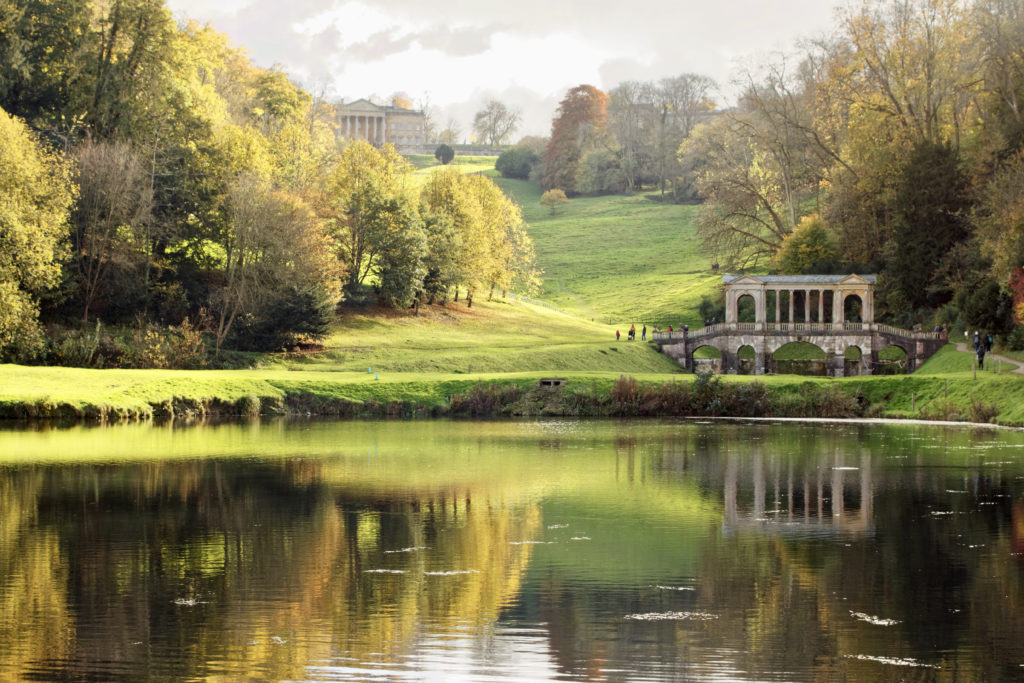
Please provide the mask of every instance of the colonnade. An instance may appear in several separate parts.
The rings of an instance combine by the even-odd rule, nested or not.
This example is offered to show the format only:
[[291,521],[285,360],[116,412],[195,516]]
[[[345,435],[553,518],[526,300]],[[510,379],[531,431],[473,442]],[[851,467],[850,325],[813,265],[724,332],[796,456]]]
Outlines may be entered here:
[[[769,293],[773,293],[775,305],[774,323],[834,323],[845,322],[845,303],[850,296],[856,296],[861,301],[860,322],[873,323],[873,290],[875,276],[726,276],[725,282],[726,296],[726,323],[739,323],[739,300],[749,295],[755,303],[755,323],[769,323],[767,307]],[[798,319],[796,302],[803,300],[802,319]],[[831,295],[830,315],[826,315],[826,298]],[[812,302],[816,298],[817,320],[812,315]],[[783,314],[783,293],[788,304],[785,320]]]
[[343,115],[340,120],[341,130],[344,136],[349,139],[365,139],[374,144],[382,144],[387,141],[387,127],[385,115],[360,114],[358,115]]
[[[772,292],[775,296],[775,323],[786,322],[812,322],[811,315],[811,307],[812,295],[817,294],[817,317],[816,322],[843,322],[846,293],[841,290],[825,289],[795,289],[791,288],[783,289],[767,288],[766,293]],[[804,302],[803,311],[803,320],[796,320],[796,297],[801,294]],[[832,301],[830,320],[826,320],[825,311],[825,293],[830,293]],[[781,296],[784,291],[787,295],[787,320],[782,319],[782,304]]]

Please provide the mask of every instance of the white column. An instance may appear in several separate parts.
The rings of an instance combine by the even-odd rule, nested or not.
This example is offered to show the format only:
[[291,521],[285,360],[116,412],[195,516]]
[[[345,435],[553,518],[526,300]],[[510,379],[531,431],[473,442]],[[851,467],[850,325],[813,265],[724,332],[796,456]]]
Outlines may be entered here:
[[344,123],[345,137],[350,140],[351,136],[351,117],[346,115],[344,118]]
[[787,290],[788,296],[788,322],[793,324],[794,320],[794,290],[790,289]]
[[775,296],[775,306],[776,310],[775,315],[775,322],[778,323],[780,322],[781,308],[781,298],[780,296],[781,290],[776,289],[774,290]]
[[818,309],[819,314],[818,319],[819,324],[824,322],[824,297],[823,299],[824,290],[819,288],[818,293],[819,296]]

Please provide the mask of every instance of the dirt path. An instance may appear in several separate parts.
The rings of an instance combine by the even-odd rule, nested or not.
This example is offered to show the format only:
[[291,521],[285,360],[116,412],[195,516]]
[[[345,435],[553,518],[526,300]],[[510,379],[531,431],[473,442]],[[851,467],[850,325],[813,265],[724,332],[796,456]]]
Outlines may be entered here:
[[[1016,370],[1011,371],[1015,374],[1024,374],[1024,365],[1020,364],[1019,362],[1001,355],[990,353],[988,356],[995,359],[1000,360],[1005,363],[1009,363],[1012,366],[1016,366]],[[956,346],[957,350],[966,353],[971,353],[971,350],[966,343],[957,343]]]

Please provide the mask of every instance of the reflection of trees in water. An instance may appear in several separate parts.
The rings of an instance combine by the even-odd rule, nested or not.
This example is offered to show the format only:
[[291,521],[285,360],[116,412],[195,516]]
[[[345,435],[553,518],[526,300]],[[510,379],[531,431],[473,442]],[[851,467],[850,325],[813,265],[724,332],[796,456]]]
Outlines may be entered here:
[[[426,623],[481,624],[495,621],[500,609],[514,598],[531,549],[511,542],[531,539],[541,527],[537,507],[500,495],[471,497],[468,491],[437,491],[388,501],[369,492],[334,490],[320,483],[316,460],[278,461],[214,461],[148,464],[131,467],[72,467],[29,470],[25,477],[0,479],[0,492],[17,491],[0,499],[4,632],[0,633],[1,671],[26,673],[31,667],[72,677],[95,676],[114,669],[201,677],[302,679],[307,666],[345,653],[361,662],[414,647],[418,629]],[[479,573],[433,577],[423,572],[463,569]],[[406,574],[370,574],[367,569],[391,568]],[[12,529],[23,529],[25,542],[10,538]],[[412,547],[430,547],[416,552],[388,553]]]
[[[1020,642],[1024,642],[1024,557],[1018,555],[1024,547],[1024,505],[1011,502],[1021,489],[1016,469],[1005,472],[983,465],[980,456],[957,456],[972,439],[964,433],[888,434],[876,427],[817,430],[744,425],[684,432],[683,438],[645,441],[626,434],[615,441],[618,481],[698,481],[700,490],[722,508],[722,522],[702,540],[700,560],[693,574],[665,575],[664,584],[694,586],[694,591],[663,590],[647,585],[595,585],[570,579],[549,568],[542,577],[532,570],[522,610],[509,618],[549,623],[552,654],[564,675],[599,677],[624,666],[642,676],[687,678],[708,675],[774,678],[782,672],[816,680],[1014,680],[1019,677]],[[632,621],[625,614],[687,612],[715,615],[709,620]],[[908,667],[855,658],[859,655],[912,659],[942,668]],[[869,623],[872,617],[898,621],[892,625]]]
[[66,564],[60,561],[59,535],[51,530],[36,532],[32,525],[38,513],[43,477],[38,471],[0,470],[0,680],[28,671],[30,664],[48,657],[61,658],[68,654],[71,645],[69,637],[71,619],[68,611],[66,591],[67,573]]
[[[1012,534],[1000,533],[1011,513],[999,500],[1008,500],[1016,484],[996,472],[935,467],[934,455],[922,457],[924,468],[887,469],[884,462],[892,450],[862,450],[851,458],[848,449],[823,448],[823,439],[813,441],[820,450],[811,456],[790,453],[774,455],[756,443],[745,449],[725,453],[721,496],[725,503],[723,534],[710,539],[698,577],[698,607],[721,617],[702,626],[714,642],[730,644],[743,670],[765,674],[782,670],[812,670],[816,680],[953,680],[1001,680],[1020,675],[1016,656],[1024,633],[1024,582],[1020,565],[1007,561],[1012,553]],[[854,659],[856,655],[910,658],[942,668],[880,667],[877,662]],[[882,627],[853,617],[852,612],[896,620],[897,624]],[[971,538],[988,538],[984,547],[972,545]]]

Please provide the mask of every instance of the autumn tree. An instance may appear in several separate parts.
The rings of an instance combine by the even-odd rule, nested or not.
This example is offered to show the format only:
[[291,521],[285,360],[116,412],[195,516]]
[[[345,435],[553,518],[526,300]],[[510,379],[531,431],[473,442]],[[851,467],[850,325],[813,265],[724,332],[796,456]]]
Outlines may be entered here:
[[993,148],[1011,150],[1024,146],[1024,60],[1024,49],[1020,37],[1024,32],[1024,4],[1019,0],[988,0],[976,3],[971,9],[971,25],[975,28],[974,42],[979,48],[978,58],[980,63],[983,91],[986,96],[980,112],[985,118],[987,135]]
[[542,189],[560,188],[569,194],[576,192],[576,178],[579,162],[585,154],[605,139],[606,132],[608,95],[602,91],[590,85],[581,85],[571,88],[560,103],[552,124],[552,134],[542,157],[544,172],[541,182]]
[[343,151],[334,170],[326,181],[323,215],[330,225],[339,246],[341,259],[348,269],[346,291],[351,294],[372,275],[378,275],[386,262],[381,260],[389,249],[402,248],[403,232],[421,230],[411,183],[411,166],[388,144],[379,150],[365,141],[357,140]]
[[732,115],[720,117],[697,128],[680,149],[681,162],[694,169],[696,187],[706,203],[699,219],[699,234],[710,252],[717,255],[730,267],[740,268],[771,259],[780,248],[794,226],[789,202],[779,179],[779,171],[769,151],[753,143],[748,132],[756,124],[754,113],[738,112]]
[[98,142],[88,138],[74,150],[79,190],[79,199],[73,212],[72,260],[76,267],[82,322],[88,322],[91,309],[104,292],[109,298],[115,292],[109,291],[108,280],[118,282],[115,298],[122,300],[145,295],[147,258],[149,245],[145,231],[151,218],[152,188],[150,168],[128,142]]
[[993,263],[993,270],[999,282],[1005,284],[1010,283],[1014,273],[1024,264],[1024,151],[1015,154],[999,166],[982,189],[980,201],[975,210],[975,222],[978,227],[977,232],[982,251]]
[[486,288],[490,297],[496,288],[505,289],[513,286],[532,287],[540,277],[534,270],[532,244],[525,232],[521,211],[490,179],[479,175],[467,176],[447,167],[432,174],[421,190],[421,213],[425,218],[429,252],[424,259],[427,266],[426,284],[432,297],[445,299],[442,288],[455,287],[457,300],[459,285],[467,289],[467,301],[471,305],[475,293]]
[[557,207],[565,204],[569,202],[565,192],[560,189],[556,188],[544,192],[541,197],[540,204],[549,208],[552,216],[555,214]]
[[67,135],[80,126],[82,111],[75,106],[83,99],[89,75],[89,62],[83,58],[93,37],[90,28],[93,11],[92,0],[69,0],[59,3],[50,3],[43,0],[5,0],[0,3],[0,106],[10,114],[23,118],[35,129],[57,137]]
[[705,119],[717,107],[710,95],[716,84],[712,79],[698,74],[686,73],[681,75],[660,80],[655,91],[655,118],[653,130],[652,161],[654,174],[658,181],[662,196],[670,184],[674,194],[680,195],[679,183],[682,170],[678,160],[678,149],[697,124]]
[[626,81],[609,92],[607,113],[608,127],[618,145],[618,166],[624,179],[627,191],[634,191],[643,180],[653,174],[656,139],[654,134],[658,113],[656,102],[656,89],[652,84],[633,81]]
[[493,99],[486,102],[483,108],[474,115],[473,130],[478,140],[484,144],[494,146],[503,144],[512,134],[521,120],[521,113],[508,107],[502,102]]
[[242,347],[264,350],[273,349],[297,332],[296,326],[282,324],[281,305],[287,299],[307,302],[307,310],[294,315],[295,320],[306,320],[307,331],[326,333],[326,319],[318,326],[315,319],[328,317],[340,296],[340,267],[332,252],[334,247],[311,208],[298,197],[275,190],[268,181],[253,174],[242,174],[231,184],[229,195],[230,229],[224,236],[221,278],[211,294],[210,305],[216,321],[214,325],[216,348],[220,349],[229,335],[233,335]]
[[0,109],[0,175],[3,179],[4,190],[0,199],[0,358],[25,360],[39,351],[40,334],[37,324],[39,296],[57,285],[61,275],[60,264],[65,252],[68,227],[69,209],[75,194],[68,167],[58,156],[49,153],[37,142],[23,123]]
[[781,247],[776,256],[776,266],[782,274],[800,274],[810,272],[816,264],[833,262],[839,257],[834,238],[818,215],[810,215],[802,218],[792,233],[785,238]]

